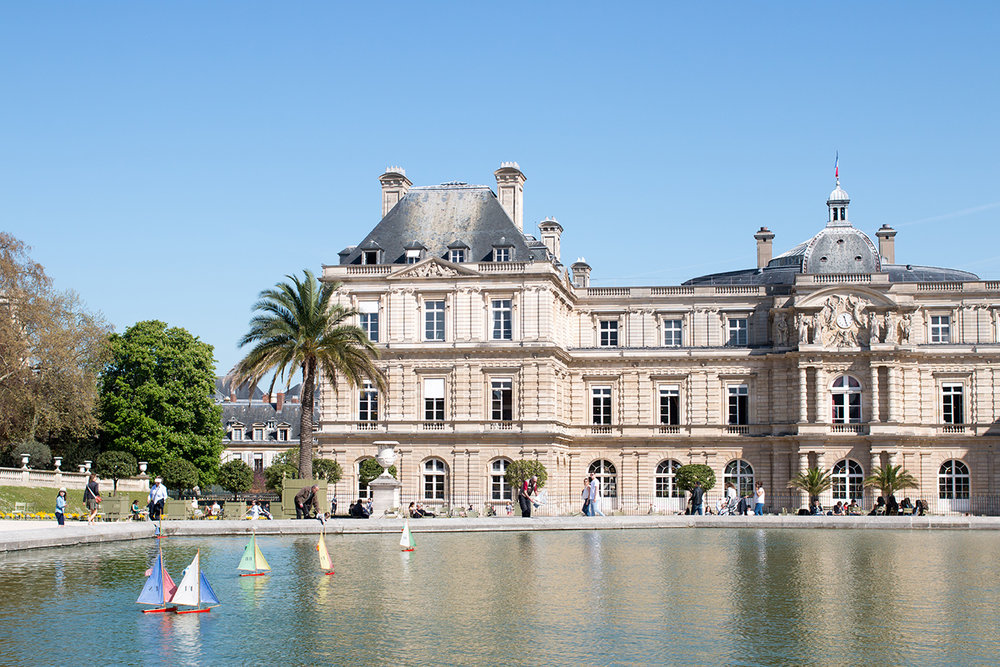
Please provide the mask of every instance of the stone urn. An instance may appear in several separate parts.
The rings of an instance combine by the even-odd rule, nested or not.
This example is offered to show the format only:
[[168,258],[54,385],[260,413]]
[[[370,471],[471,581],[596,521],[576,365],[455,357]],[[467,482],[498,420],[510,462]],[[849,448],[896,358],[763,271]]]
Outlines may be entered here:
[[382,477],[392,477],[387,470],[393,466],[396,460],[396,454],[395,449],[397,442],[387,442],[383,441],[374,443],[378,448],[376,460],[383,469]]

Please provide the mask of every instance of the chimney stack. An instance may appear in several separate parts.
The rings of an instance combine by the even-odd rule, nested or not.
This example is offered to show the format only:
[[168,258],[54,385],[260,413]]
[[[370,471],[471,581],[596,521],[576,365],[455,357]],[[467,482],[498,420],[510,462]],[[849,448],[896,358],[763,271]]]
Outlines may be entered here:
[[278,413],[283,409],[285,396],[284,392],[276,392],[276,406],[275,408]]
[[236,390],[231,388],[230,390],[229,399],[231,403],[235,403],[237,399]]
[[585,288],[589,287],[589,278],[591,269],[590,265],[585,262],[584,258],[581,257],[570,266],[573,274],[573,281],[577,287]]
[[895,264],[894,251],[894,238],[897,232],[886,224],[883,224],[880,229],[876,232],[879,242],[879,253],[883,260],[887,264]]
[[500,204],[514,223],[519,231],[523,232],[523,186],[526,179],[516,162],[502,162],[500,168],[494,172],[497,182],[497,194]]
[[767,227],[761,227],[759,231],[753,236],[757,241],[757,269],[765,268],[772,259],[773,253],[772,241],[775,236]]
[[382,218],[407,194],[408,190],[412,183],[406,176],[404,168],[397,166],[391,166],[386,168],[385,173],[379,177],[382,188]]
[[548,217],[539,224],[541,239],[556,261],[560,261],[560,240],[563,229],[556,219],[551,217]]

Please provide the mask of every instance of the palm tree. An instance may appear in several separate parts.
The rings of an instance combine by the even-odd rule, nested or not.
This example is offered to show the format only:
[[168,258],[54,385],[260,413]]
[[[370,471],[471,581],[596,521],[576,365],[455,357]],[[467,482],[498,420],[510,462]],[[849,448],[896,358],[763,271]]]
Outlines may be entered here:
[[870,488],[878,488],[885,497],[892,495],[897,491],[908,488],[915,488],[919,486],[918,480],[910,473],[902,469],[902,465],[894,466],[890,464],[885,467],[874,467],[871,475],[865,479],[864,486]]
[[788,487],[798,489],[806,492],[811,501],[817,498],[825,491],[829,489],[832,485],[831,473],[814,467],[800,473],[791,479],[788,483]]
[[357,311],[330,302],[340,283],[321,283],[307,268],[304,279],[288,274],[288,282],[280,282],[273,288],[263,290],[254,306],[249,330],[240,341],[239,346],[253,345],[251,349],[230,373],[231,382],[249,382],[252,388],[267,373],[274,371],[269,394],[279,377],[286,378],[286,389],[298,370],[302,373],[299,461],[299,476],[311,480],[313,452],[313,406],[316,387],[321,375],[336,389],[338,374],[344,377],[349,385],[358,387],[367,379],[384,392],[386,386],[385,376],[375,363],[378,351],[361,328],[349,323]]

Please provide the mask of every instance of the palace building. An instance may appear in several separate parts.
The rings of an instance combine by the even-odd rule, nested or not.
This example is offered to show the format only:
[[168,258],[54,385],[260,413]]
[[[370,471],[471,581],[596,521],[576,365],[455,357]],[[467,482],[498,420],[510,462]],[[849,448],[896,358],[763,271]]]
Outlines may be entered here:
[[744,493],[756,482],[764,483],[771,508],[798,507],[805,497],[786,488],[790,477],[812,466],[832,470],[834,484],[822,502],[871,501],[861,482],[875,466],[902,465],[921,485],[904,493],[940,512],[985,512],[999,484],[1000,405],[1000,281],[983,281],[966,271],[896,263],[894,230],[884,225],[871,238],[850,222],[850,199],[838,181],[814,236],[774,256],[774,233],[765,227],[755,232],[757,267],[694,278],[678,286],[590,287],[590,266],[581,259],[564,268],[560,254],[561,224],[550,217],[539,222],[537,236],[523,229],[525,176],[516,163],[503,163],[495,173],[497,188],[454,182],[416,188],[398,166],[382,174],[382,219],[359,243],[340,251],[338,263],[323,267],[323,280],[342,283],[337,298],[358,311],[358,323],[378,345],[390,388],[383,396],[373,387],[321,389],[322,418],[316,435],[322,456],[337,459],[345,469],[340,498],[366,493],[358,484],[358,464],[376,453],[375,441],[396,441],[398,474],[404,500],[443,505],[501,504],[511,497],[502,475],[509,461],[531,457],[547,466],[549,494],[564,511],[576,506],[585,475],[592,471],[601,478],[606,511],[678,511],[684,501],[673,474],[684,463],[711,465],[718,479],[713,496],[730,480]]

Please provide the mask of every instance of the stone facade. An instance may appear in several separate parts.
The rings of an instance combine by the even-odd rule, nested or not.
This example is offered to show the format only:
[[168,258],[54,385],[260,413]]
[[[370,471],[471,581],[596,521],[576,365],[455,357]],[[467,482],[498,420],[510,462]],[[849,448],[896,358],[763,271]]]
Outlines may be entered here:
[[[565,509],[576,505],[585,474],[592,469],[604,476],[605,511],[675,511],[684,501],[672,487],[671,469],[678,464],[707,463],[717,472],[717,494],[729,478],[745,491],[751,482],[763,482],[772,506],[796,506],[805,499],[787,489],[789,477],[814,465],[843,474],[823,502],[862,496],[857,485],[876,465],[902,464],[921,484],[904,495],[925,499],[937,511],[983,511],[974,504],[998,488],[1000,467],[996,452],[1000,427],[1000,284],[961,271],[894,265],[893,246],[879,248],[847,221],[847,195],[838,186],[827,203],[831,220],[813,239],[771,260],[771,231],[758,231],[758,269],[698,278],[677,286],[589,287],[589,266],[580,259],[571,280],[558,255],[560,225],[551,218],[541,222],[543,244],[517,229],[525,182],[516,163],[504,163],[497,182],[517,184],[500,203],[510,228],[478,227],[459,203],[449,210],[434,203],[457,195],[445,186],[409,189],[400,201],[423,196],[435,207],[434,233],[422,239],[420,209],[408,208],[411,219],[392,223],[418,237],[422,255],[363,262],[364,249],[389,246],[376,227],[362,245],[344,249],[340,264],[324,266],[323,280],[340,282],[339,301],[360,310],[359,321],[378,342],[390,386],[384,396],[343,384],[321,387],[322,420],[317,434],[321,455],[339,460],[346,471],[340,497],[356,495],[358,462],[375,455],[374,441],[397,440],[403,500],[452,505],[503,503],[509,491],[496,482],[505,460],[536,458],[549,470],[549,494]],[[517,233],[521,256],[449,255],[447,242],[485,236],[501,247]],[[450,232],[438,228],[452,214]],[[477,186],[449,184],[465,193]],[[879,243],[894,238],[882,228]]]

